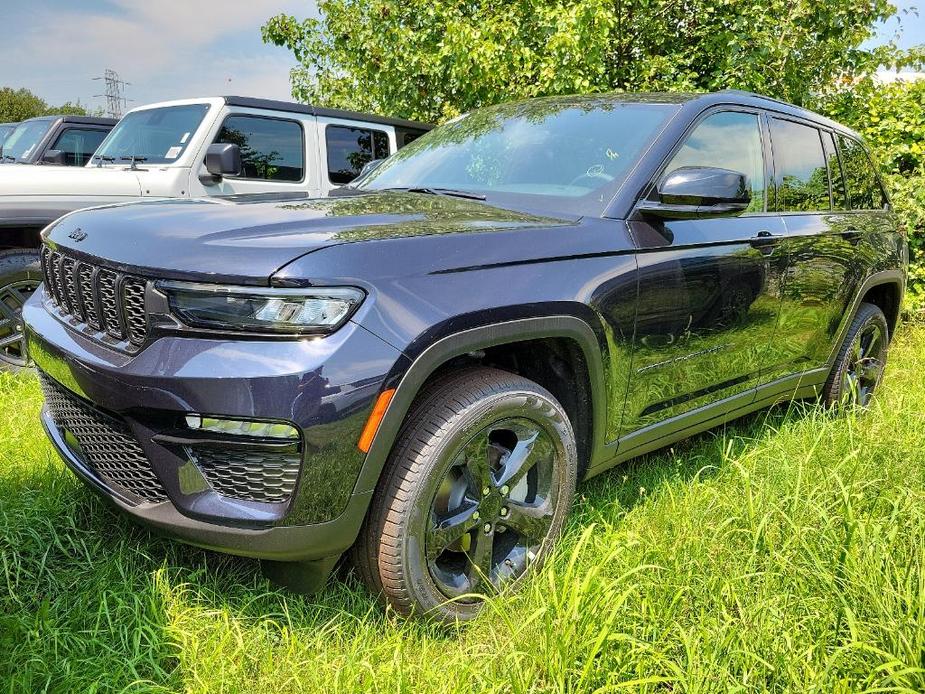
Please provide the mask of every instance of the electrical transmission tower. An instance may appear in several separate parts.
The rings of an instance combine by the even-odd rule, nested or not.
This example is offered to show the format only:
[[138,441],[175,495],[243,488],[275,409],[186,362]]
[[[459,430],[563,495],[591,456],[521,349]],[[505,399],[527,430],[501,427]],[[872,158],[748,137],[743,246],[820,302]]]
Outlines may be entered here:
[[96,95],[95,98],[106,97],[108,115],[113,118],[121,118],[128,99],[125,98],[123,92],[125,86],[129,86],[131,83],[123,81],[115,71],[107,68],[104,73],[104,77],[96,77],[92,80],[103,80],[105,84],[105,93]]

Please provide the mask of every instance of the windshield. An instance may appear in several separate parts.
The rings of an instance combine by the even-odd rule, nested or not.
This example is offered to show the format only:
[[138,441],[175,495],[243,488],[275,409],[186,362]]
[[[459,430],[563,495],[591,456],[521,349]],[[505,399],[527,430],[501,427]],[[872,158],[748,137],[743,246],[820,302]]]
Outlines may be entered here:
[[0,124],[0,147],[2,145],[9,134],[17,127],[13,124]]
[[174,162],[182,155],[209,108],[209,104],[195,104],[148,109],[129,113],[117,124],[97,150],[91,162],[122,164],[133,157],[138,161],[144,161],[150,164],[169,164]]
[[49,119],[21,122],[3,143],[2,152],[4,161],[23,160],[31,155],[54,121]]
[[481,109],[435,129],[399,151],[356,184],[362,190],[425,188],[433,190],[448,189],[483,195],[490,202],[554,211],[599,215],[603,211],[637,159],[678,106],[674,104],[618,101],[615,97],[572,97],[542,99]]

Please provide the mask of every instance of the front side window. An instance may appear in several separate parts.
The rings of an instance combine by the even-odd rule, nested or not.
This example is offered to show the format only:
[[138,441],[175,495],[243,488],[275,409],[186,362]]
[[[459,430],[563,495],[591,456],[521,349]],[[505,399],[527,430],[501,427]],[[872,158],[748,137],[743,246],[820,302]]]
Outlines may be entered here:
[[162,107],[131,112],[119,121],[99,148],[94,159],[100,158],[104,163],[122,164],[133,159],[151,164],[173,164],[181,157],[194,136],[209,108],[208,103]]
[[48,131],[52,124],[53,120],[36,120],[24,122],[17,126],[4,143],[2,153],[4,161],[16,161],[26,159],[32,155],[36,148]]
[[329,125],[326,128],[326,143],[329,179],[331,183],[340,185],[349,183],[357,177],[365,164],[375,159],[383,159],[389,156],[388,134],[384,131],[343,126]]
[[629,100],[624,101],[614,97],[580,96],[547,98],[483,108],[439,126],[399,150],[362,180],[360,187],[365,190],[422,188],[464,191],[485,197],[488,202],[528,210],[597,215],[604,211],[636,163],[679,106],[670,102]]
[[241,150],[242,172],[239,178],[295,182],[301,181],[304,176],[304,139],[302,127],[294,121],[239,115],[226,118],[215,140],[216,143],[236,144]]
[[751,200],[746,212],[764,211],[765,189],[765,173],[759,120],[756,114],[740,112],[720,112],[709,116],[699,123],[686,139],[665,170],[665,175],[683,167],[716,167],[745,174],[751,191]]
[[0,125],[0,145],[1,147],[5,140],[15,129],[16,125]]
[[830,210],[829,182],[826,161],[818,128],[790,121],[771,118],[769,124],[774,155],[777,196],[777,210],[782,212],[797,211],[809,212]]
[[872,163],[869,156],[862,145],[857,141],[847,137],[838,135],[851,209],[860,210],[882,209],[886,203]]
[[60,134],[51,149],[62,151],[65,156],[65,166],[85,166],[107,134],[107,131],[88,129],[69,128]]

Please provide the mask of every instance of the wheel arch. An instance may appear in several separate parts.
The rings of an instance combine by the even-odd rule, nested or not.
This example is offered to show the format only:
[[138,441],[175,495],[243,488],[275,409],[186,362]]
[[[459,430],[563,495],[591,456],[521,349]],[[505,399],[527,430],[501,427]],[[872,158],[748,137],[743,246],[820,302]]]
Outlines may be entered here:
[[890,269],[873,273],[862,282],[851,303],[843,316],[827,365],[832,368],[842,343],[860,304],[864,302],[873,303],[883,310],[886,316],[891,338],[899,319],[902,299],[905,287],[906,275],[902,269]]
[[524,318],[462,330],[436,340],[420,353],[402,373],[390,375],[384,388],[395,387],[395,392],[382,419],[368,452],[355,487],[354,494],[367,493],[375,489],[391,450],[415,398],[434,376],[438,374],[456,359],[468,355],[536,341],[554,339],[567,341],[573,344],[583,360],[586,369],[590,415],[586,468],[601,450],[607,415],[607,404],[601,343],[594,331],[586,321],[568,314],[556,316]]

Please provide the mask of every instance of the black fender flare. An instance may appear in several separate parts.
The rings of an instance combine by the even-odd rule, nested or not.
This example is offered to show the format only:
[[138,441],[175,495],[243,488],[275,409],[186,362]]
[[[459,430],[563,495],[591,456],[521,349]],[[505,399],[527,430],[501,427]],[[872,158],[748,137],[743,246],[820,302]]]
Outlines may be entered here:
[[832,368],[845,336],[864,296],[873,288],[882,285],[893,285],[898,287],[899,299],[900,303],[898,307],[901,311],[901,305],[904,294],[906,281],[906,272],[901,269],[889,269],[876,272],[868,276],[863,282],[853,298],[848,310],[845,311],[834,341],[831,353],[826,363],[828,369]]
[[439,339],[422,351],[402,374],[365,459],[354,490],[354,494],[368,493],[374,490],[409,409],[425,381],[443,364],[455,357],[494,346],[527,340],[560,337],[569,338],[577,342],[585,358],[589,376],[593,416],[592,427],[591,460],[592,465],[602,451],[608,404],[605,389],[604,368],[601,346],[595,332],[585,320],[569,315],[524,318],[467,329]]

